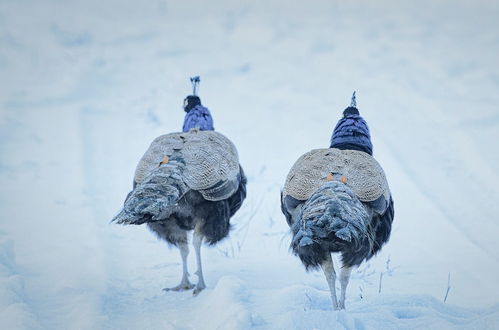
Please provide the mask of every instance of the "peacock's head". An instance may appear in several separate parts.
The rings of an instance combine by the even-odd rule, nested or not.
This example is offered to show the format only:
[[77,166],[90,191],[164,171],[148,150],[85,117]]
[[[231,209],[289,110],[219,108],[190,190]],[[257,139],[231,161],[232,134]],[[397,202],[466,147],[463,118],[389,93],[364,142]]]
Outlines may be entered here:
[[183,128],[183,132],[187,132],[192,129],[205,130],[214,130],[213,121],[209,110],[202,106],[200,98],[197,95],[197,91],[199,86],[200,80],[200,76],[195,76],[190,79],[193,89],[193,93],[185,98],[183,107],[186,114],[184,120]]
[[[199,103],[189,104],[187,101],[187,106],[183,106],[186,113],[184,120],[183,129],[184,132],[188,132],[192,129],[198,129],[202,131],[210,130],[214,130],[213,121],[210,111],[205,107],[201,105],[200,100]],[[196,96],[197,100],[200,99]],[[186,99],[190,98],[188,96]]]
[[196,95],[188,95],[184,100],[183,108],[185,112],[188,112],[196,106],[199,105],[201,105],[201,101],[199,97]]

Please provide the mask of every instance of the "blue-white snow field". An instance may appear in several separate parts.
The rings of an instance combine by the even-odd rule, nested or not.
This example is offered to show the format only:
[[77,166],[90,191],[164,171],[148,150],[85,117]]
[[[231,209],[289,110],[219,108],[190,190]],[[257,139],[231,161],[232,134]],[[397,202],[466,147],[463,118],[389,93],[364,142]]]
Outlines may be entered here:
[[[499,3],[490,1],[304,1],[97,1],[0,0],[0,329],[254,329],[499,329],[499,38]],[[355,89],[359,110],[370,125],[375,156],[385,169],[395,201],[396,213],[391,239],[379,255],[354,271],[349,287],[346,311],[333,312],[326,282],[320,272],[306,273],[299,260],[288,252],[290,235],[279,205],[279,194],[290,167],[300,155],[314,148],[327,147],[331,132]],[[233,219],[234,228],[229,238],[215,247],[202,249],[207,289],[194,299],[191,292],[167,293],[162,288],[179,284],[182,263],[178,251],[157,240],[144,226],[122,226],[109,224],[130,189],[136,164],[155,136],[181,129],[184,114],[180,105],[190,90],[189,75],[201,75],[200,97],[213,114],[216,129],[230,138],[238,148],[240,159],[249,179],[247,200]],[[196,269],[191,251],[189,269]]]

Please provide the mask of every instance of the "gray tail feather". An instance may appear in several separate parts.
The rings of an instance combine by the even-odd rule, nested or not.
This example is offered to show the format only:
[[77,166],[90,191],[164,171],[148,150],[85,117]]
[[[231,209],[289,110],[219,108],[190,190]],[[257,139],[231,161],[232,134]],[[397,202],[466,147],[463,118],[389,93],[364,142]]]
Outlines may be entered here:
[[294,254],[298,255],[307,269],[319,267],[326,258],[328,253],[346,250],[362,250],[366,248],[366,244],[372,246],[368,250],[372,248],[374,238],[368,239],[372,236],[369,229],[370,218],[364,206],[351,190],[345,184],[335,181],[324,183],[307,201],[302,208],[299,220],[292,225],[293,239],[290,247]]
[[169,163],[161,165],[152,171],[145,177],[144,181],[138,184],[128,195],[124,203],[123,209],[110,221],[120,224],[142,224],[148,222],[156,221],[168,218],[174,211],[178,201],[189,189],[184,182],[181,175],[185,166],[183,162],[176,160],[171,160]]

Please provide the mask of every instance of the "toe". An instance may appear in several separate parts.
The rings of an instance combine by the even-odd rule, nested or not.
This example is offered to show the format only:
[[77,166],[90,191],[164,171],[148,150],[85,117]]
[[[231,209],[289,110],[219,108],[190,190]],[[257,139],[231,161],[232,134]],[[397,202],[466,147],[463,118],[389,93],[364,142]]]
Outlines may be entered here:
[[196,287],[193,291],[193,296],[197,296],[203,289],[204,291],[204,287]]
[[162,290],[167,291],[185,291],[190,290],[194,288],[194,285],[190,283],[182,283],[178,285],[178,286],[170,288],[165,288]]

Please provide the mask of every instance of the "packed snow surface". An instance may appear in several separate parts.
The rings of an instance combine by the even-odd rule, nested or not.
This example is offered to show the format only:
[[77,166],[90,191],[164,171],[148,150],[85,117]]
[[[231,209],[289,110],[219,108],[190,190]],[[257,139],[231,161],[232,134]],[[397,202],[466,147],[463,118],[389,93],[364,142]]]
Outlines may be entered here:
[[[499,325],[499,69],[499,4],[491,1],[189,1],[58,1],[0,0],[0,329],[374,329],[431,328],[498,329]],[[288,171],[300,155],[312,149],[327,147],[333,128],[356,89],[358,108],[370,126],[375,156],[384,169],[394,198],[396,214],[391,239],[379,255],[353,272],[347,295],[347,310],[333,313],[326,282],[320,272],[306,273],[298,258],[289,254],[290,233],[279,206],[279,195]],[[193,299],[191,292],[175,293],[161,291],[181,281],[181,261],[178,249],[169,249],[143,226],[119,226],[110,223],[131,187],[135,165],[156,136],[182,130],[182,100],[190,91],[189,76],[200,74],[202,80],[199,95],[214,117],[215,128],[233,141],[248,179],[248,198],[234,218],[232,235],[216,247],[202,249],[207,289]],[[189,260],[191,274],[196,270],[192,251]]]

